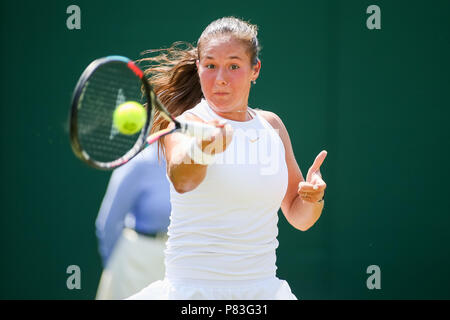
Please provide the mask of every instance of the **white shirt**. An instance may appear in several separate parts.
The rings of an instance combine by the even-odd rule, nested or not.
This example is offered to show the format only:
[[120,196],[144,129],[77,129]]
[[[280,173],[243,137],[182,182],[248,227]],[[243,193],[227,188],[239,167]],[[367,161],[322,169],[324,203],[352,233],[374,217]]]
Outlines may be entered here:
[[[166,250],[166,277],[170,279],[239,280],[260,279],[274,277],[276,273],[276,255],[278,228],[278,212],[287,189],[288,176],[283,143],[278,134],[264,118],[251,109],[253,119],[242,122],[225,119],[234,129],[233,140],[224,152],[216,155],[216,162],[208,166],[205,178],[194,190],[180,195],[170,183],[170,192],[172,209],[168,233],[169,237]],[[210,108],[206,101],[202,100],[196,107],[187,111],[206,121],[214,119],[223,119]]]

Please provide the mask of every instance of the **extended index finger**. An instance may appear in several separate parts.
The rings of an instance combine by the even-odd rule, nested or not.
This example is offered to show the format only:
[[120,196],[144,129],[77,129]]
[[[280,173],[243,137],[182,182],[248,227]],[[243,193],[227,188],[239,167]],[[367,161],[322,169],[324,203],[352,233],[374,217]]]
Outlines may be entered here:
[[310,169],[311,172],[315,172],[319,170],[323,162],[327,155],[327,151],[324,150],[320,152],[315,159],[315,160],[313,164]]

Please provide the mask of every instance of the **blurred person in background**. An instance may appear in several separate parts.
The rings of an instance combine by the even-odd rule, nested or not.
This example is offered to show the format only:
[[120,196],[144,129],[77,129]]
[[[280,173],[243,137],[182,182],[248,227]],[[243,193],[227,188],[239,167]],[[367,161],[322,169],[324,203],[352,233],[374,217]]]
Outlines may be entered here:
[[96,233],[99,245],[99,250],[102,260],[103,270],[97,292],[96,299],[101,300],[123,299],[139,291],[150,283],[164,278],[165,269],[164,264],[164,253],[171,208],[169,194],[169,185],[166,175],[166,160],[162,157],[158,159],[157,144],[149,146],[126,164],[115,170],[112,174],[96,220]]

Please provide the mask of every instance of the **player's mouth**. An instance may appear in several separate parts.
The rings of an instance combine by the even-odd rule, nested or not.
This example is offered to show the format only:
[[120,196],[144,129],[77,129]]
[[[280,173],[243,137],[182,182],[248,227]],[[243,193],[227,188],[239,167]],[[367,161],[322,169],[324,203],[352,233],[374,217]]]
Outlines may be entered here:
[[214,92],[214,95],[221,96],[225,96],[231,94],[227,92]]

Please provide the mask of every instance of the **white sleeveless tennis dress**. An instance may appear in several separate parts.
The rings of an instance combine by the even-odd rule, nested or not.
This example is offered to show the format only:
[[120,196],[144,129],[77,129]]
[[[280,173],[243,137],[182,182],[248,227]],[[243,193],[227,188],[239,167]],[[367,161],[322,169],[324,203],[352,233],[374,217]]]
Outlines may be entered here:
[[267,300],[276,299],[296,299],[287,282],[276,277],[276,255],[278,228],[278,211],[287,189],[288,176],[283,143],[278,134],[264,118],[253,110],[249,109],[253,119],[242,122],[222,118],[211,109],[205,99],[195,107],[187,111],[206,121],[217,119],[226,120],[234,129],[233,139],[225,152],[216,155],[216,162],[208,166],[206,176],[200,185],[192,191],[181,194],[177,192],[171,183],[170,192],[172,209],[165,252],[166,278],[151,284],[129,299],[212,299],[217,300],[236,299]]

